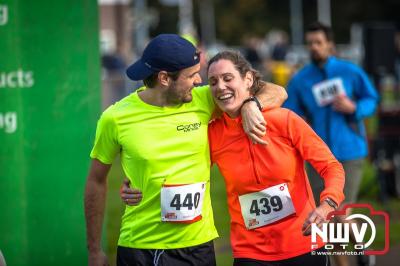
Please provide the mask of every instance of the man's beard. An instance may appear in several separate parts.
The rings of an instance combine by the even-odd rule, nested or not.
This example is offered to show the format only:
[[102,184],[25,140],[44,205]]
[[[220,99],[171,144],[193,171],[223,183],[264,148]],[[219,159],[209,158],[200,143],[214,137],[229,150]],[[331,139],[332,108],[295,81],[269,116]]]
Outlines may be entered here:
[[170,86],[168,90],[168,102],[170,102],[172,104],[177,104],[188,103],[192,101],[192,96],[191,91],[193,88],[184,94],[182,92],[180,93],[177,92],[176,88],[176,84],[174,81]]
[[327,58],[322,58],[321,56],[310,54],[310,56],[312,63],[313,63],[320,66],[321,65],[325,63]]

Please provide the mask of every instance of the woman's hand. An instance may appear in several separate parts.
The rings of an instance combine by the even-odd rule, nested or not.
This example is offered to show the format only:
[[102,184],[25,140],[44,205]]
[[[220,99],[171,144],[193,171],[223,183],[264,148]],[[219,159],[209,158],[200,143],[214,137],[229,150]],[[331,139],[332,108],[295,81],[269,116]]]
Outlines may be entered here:
[[329,213],[335,210],[334,208],[329,205],[325,200],[321,204],[310,213],[308,218],[305,221],[302,228],[303,234],[304,235],[306,236],[311,234],[311,224],[313,223],[317,224],[318,227],[321,228],[323,224],[328,222],[330,221],[326,219]]
[[140,190],[130,188],[130,182],[128,179],[124,179],[123,182],[123,183],[120,189],[120,196],[123,202],[125,202],[127,205],[134,206],[138,205],[142,199],[142,194]]

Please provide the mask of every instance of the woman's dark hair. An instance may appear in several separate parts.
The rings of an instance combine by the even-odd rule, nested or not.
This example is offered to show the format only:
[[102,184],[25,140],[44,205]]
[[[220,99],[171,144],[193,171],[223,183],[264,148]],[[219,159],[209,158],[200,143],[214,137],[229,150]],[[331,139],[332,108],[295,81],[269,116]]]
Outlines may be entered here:
[[250,88],[251,93],[254,94],[262,87],[264,86],[264,82],[261,79],[261,75],[257,70],[253,69],[251,65],[244,57],[240,52],[232,50],[227,50],[218,53],[210,59],[208,63],[207,72],[208,72],[210,65],[222,59],[228,60],[231,61],[240,74],[243,79],[248,71],[253,75],[253,84]]

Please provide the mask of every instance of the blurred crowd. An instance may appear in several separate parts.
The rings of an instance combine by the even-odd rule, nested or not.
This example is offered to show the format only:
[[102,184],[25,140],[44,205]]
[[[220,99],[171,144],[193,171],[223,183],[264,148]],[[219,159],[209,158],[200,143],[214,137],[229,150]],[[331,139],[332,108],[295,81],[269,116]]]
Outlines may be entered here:
[[[395,126],[399,112],[398,108],[400,101],[400,34],[398,31],[395,36],[395,71],[391,73],[379,70],[378,79],[376,73],[368,73],[380,95],[380,104],[376,117],[379,122],[371,122],[367,121],[367,128],[371,153],[370,158],[374,163],[377,174],[380,191],[379,198],[384,202],[392,196],[398,197],[400,193],[400,179],[400,143],[397,126]],[[279,29],[269,31],[265,36],[246,35],[242,37],[240,46],[228,46],[221,42],[206,46],[197,38],[196,34],[190,33],[183,36],[195,45],[201,51],[202,77],[203,83],[207,83],[206,65],[209,59],[222,50],[232,48],[240,51],[249,62],[263,75],[263,79],[280,85],[286,88],[292,76],[310,60],[306,45],[296,46],[290,44],[288,33]],[[135,57],[135,52],[132,52],[133,59],[118,53],[111,53],[103,48],[102,62],[103,72],[103,109],[142,86],[141,82],[134,83],[126,78],[125,71],[126,67]],[[360,38],[357,41],[346,45],[335,45],[332,55],[343,58],[362,66],[365,65],[366,51]],[[368,123],[377,125],[374,129]]]

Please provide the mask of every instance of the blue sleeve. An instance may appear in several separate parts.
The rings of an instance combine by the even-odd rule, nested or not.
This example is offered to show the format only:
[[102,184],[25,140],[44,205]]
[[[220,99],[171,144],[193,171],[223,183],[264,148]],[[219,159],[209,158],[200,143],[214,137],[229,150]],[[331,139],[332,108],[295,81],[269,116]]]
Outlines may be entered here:
[[299,82],[292,78],[287,87],[288,98],[284,103],[282,107],[288,108],[289,109],[293,111],[300,116],[304,116],[304,109],[301,103],[299,87],[297,86]]
[[358,70],[357,76],[355,80],[354,89],[354,93],[356,104],[356,110],[354,116],[355,120],[361,120],[372,115],[375,111],[378,103],[379,97],[377,92],[366,73],[361,69]]

